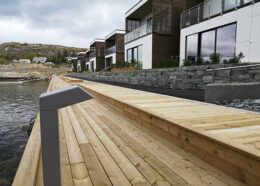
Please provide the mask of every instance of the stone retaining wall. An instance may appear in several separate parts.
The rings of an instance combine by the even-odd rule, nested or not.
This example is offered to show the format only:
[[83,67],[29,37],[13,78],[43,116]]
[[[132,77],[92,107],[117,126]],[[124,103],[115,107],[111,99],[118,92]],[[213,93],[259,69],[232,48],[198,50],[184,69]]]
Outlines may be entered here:
[[[237,65],[209,65],[207,66],[196,66],[175,68],[165,69],[158,69],[146,70],[127,72],[100,72],[88,74],[76,74],[79,76],[83,76],[86,78],[93,80],[105,81],[122,83],[154,87],[169,88],[173,89],[186,90],[205,90],[205,86],[208,84],[217,83],[247,82],[260,82],[260,66],[243,69],[229,69],[221,71],[215,71],[207,72],[207,69],[213,69],[234,66],[239,66]],[[239,64],[240,66],[249,64]]]

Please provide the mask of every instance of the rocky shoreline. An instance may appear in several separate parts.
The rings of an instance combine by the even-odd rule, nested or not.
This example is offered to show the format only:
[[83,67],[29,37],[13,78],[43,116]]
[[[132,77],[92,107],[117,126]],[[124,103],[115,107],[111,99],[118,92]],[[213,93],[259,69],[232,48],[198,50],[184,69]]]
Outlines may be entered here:
[[217,101],[216,104],[219,105],[240,109],[244,109],[244,110],[256,112],[260,113],[260,99],[247,99],[245,100],[235,99],[230,102],[226,101],[227,100],[223,101]]
[[11,64],[7,65],[0,65],[0,81],[15,81],[23,79],[25,80],[36,79],[44,80],[50,78],[53,73],[60,75],[61,74],[65,74],[71,69],[66,66],[67,67],[63,67],[55,68],[51,67],[40,64]]

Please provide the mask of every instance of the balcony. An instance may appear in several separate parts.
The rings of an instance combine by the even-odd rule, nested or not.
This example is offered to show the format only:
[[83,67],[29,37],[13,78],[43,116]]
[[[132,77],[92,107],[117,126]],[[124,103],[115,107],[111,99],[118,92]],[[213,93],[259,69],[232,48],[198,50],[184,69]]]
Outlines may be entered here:
[[149,27],[147,24],[143,24],[145,25],[142,25],[136,29],[130,32],[125,35],[125,43],[127,43],[142,37],[144,36],[152,33],[152,28],[149,24]]
[[92,51],[90,54],[90,58],[89,56],[90,59],[96,57],[96,51]]
[[106,49],[105,54],[105,55],[109,55],[115,53],[116,53],[116,45],[115,45],[111,47]]
[[216,16],[226,13],[230,11],[235,10],[244,6],[252,4],[255,2],[259,2],[259,0],[208,0],[182,13],[182,17],[181,26],[183,28],[194,25],[209,19]]

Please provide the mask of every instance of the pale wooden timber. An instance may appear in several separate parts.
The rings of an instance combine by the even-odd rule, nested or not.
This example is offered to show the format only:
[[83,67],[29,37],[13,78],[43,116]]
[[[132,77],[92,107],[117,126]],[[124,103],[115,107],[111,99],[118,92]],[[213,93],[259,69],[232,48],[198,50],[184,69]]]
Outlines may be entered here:
[[[228,160],[224,166],[222,158],[237,158],[236,154],[241,159],[240,150],[248,154],[246,150],[228,146],[230,151],[222,151],[220,144],[224,143],[220,133],[215,130],[207,130],[193,127],[200,124],[199,118],[194,117],[190,118],[178,110],[183,110],[188,107],[188,112],[194,112],[199,115],[195,107],[205,111],[208,104],[196,102],[139,91],[112,86],[95,83],[78,81],[71,78],[63,78],[73,84],[79,84],[96,98],[70,107],[59,110],[60,147],[61,151],[61,171],[62,185],[117,185],[121,186],[128,185],[226,185],[258,185],[258,173],[253,174],[241,165],[236,169]],[[41,153],[40,144],[40,130],[38,121],[35,125],[13,183],[15,185],[43,185]],[[159,107],[171,109],[171,116],[178,118],[174,122],[170,122],[168,118],[162,120],[160,116],[155,116]],[[70,85],[57,77],[50,85],[50,91]],[[211,127],[211,114],[218,113],[218,109],[209,104],[208,114],[205,115],[207,127]],[[258,147],[256,130],[248,128],[249,131],[256,132],[246,142]],[[248,155],[248,162],[256,172],[260,168],[255,164],[256,154],[254,159]],[[245,114],[242,110],[237,112],[224,109],[226,113],[225,117],[229,118],[237,113]],[[240,118],[245,122],[257,122],[251,117],[251,113],[246,113],[245,117]],[[215,161],[233,173],[229,174],[216,166],[211,161]],[[220,151],[212,154],[217,143]],[[203,160],[197,157],[198,152],[205,156]],[[177,114],[184,115],[185,119],[177,117]],[[230,131],[226,128],[222,128],[226,134]],[[236,133],[232,132],[233,136],[237,138]],[[184,126],[186,120],[189,127]],[[226,121],[225,125],[232,123],[230,118],[230,123]],[[226,120],[218,120],[220,124]],[[197,143],[201,143],[201,147],[197,147]],[[203,138],[207,133],[207,139]],[[216,138],[220,137],[220,143]],[[194,139],[194,143],[189,143]],[[241,168],[241,172],[236,170]],[[239,177],[232,174],[241,175]]]
[[[145,126],[169,139],[185,150],[192,153],[202,159],[242,181],[252,185],[258,185],[260,182],[260,151],[259,147],[260,135],[260,130],[249,130],[248,127],[256,127],[260,126],[260,116],[259,114],[236,109],[228,108],[215,105],[166,96],[135,90],[97,83],[90,82],[86,82],[80,85],[94,95],[98,99],[116,111],[133,120],[143,126]],[[232,133],[232,135],[220,134],[224,129],[226,133],[235,129],[241,129],[240,131]]]

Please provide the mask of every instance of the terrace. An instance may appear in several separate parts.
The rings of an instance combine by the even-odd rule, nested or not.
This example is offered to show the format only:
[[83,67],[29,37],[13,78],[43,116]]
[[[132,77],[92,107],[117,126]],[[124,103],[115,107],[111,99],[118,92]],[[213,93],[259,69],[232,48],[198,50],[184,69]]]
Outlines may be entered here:
[[260,0],[206,0],[206,1],[183,12],[181,16],[181,28],[185,28],[199,23],[209,19],[238,9],[255,3],[256,2],[260,2]]
[[135,6],[126,13],[126,28],[125,43],[128,43],[139,38],[143,37],[152,33],[152,19],[148,19],[151,17],[152,17],[152,1],[150,0],[147,1],[141,1]]
[[106,35],[105,48],[105,54],[106,56],[109,55],[119,52],[123,53],[124,51],[124,37],[125,31],[121,30],[116,30],[114,31],[110,34],[107,36]]

